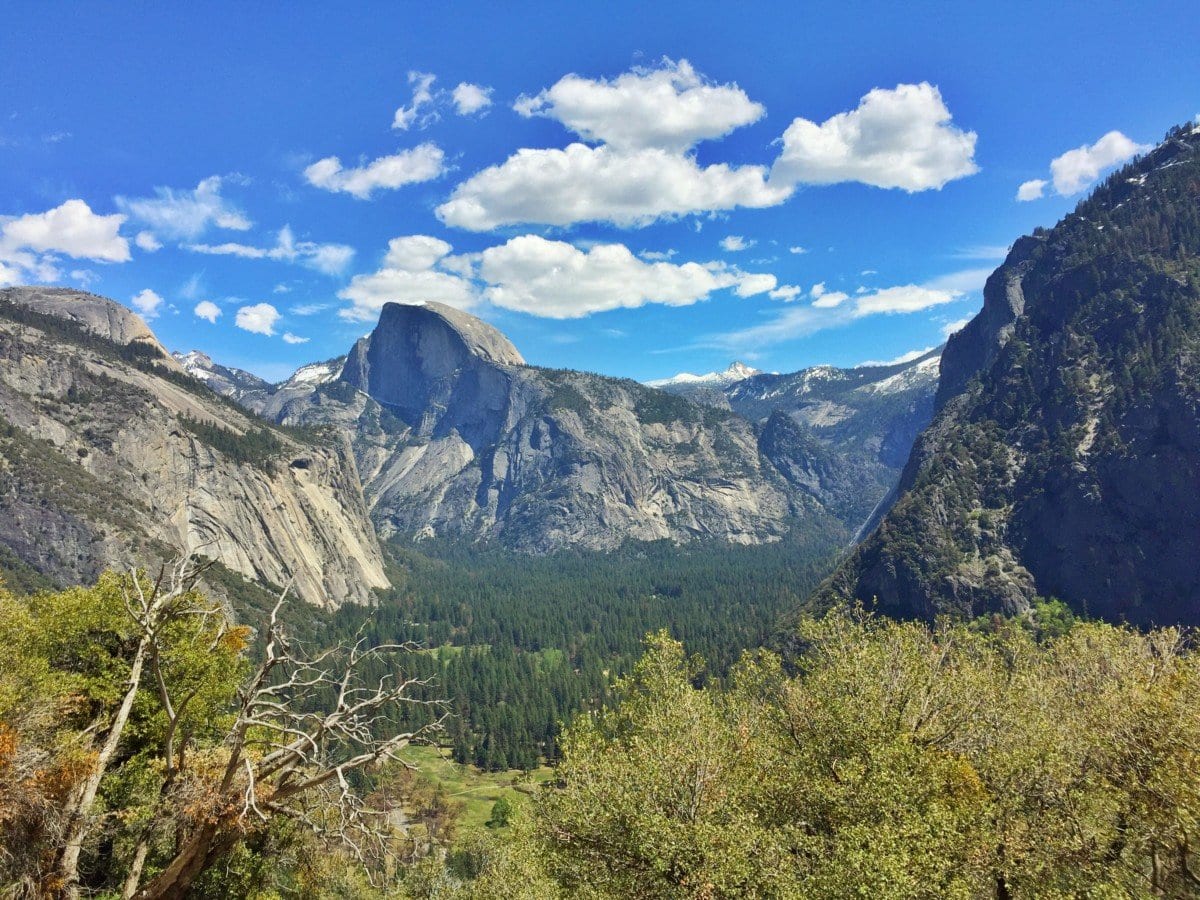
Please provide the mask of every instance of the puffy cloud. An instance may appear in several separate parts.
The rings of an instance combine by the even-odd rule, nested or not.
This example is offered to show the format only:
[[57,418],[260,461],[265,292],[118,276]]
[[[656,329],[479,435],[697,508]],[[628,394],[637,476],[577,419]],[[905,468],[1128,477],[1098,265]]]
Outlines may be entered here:
[[0,221],[0,259],[14,267],[30,269],[37,268],[38,262],[27,253],[56,253],[103,262],[125,262],[131,259],[128,241],[118,233],[126,218],[123,214],[96,215],[84,200],[72,199],[46,212],[29,214]]
[[652,302],[676,307],[691,305],[724,288],[733,288],[743,297],[775,288],[774,276],[748,274],[716,264],[645,262],[622,244],[597,244],[584,251],[570,244],[526,234],[482,251],[479,276],[487,285],[483,295],[495,305],[548,318],[567,319],[618,308],[636,308]]
[[773,299],[778,299],[787,302],[793,301],[803,293],[803,289],[797,286],[791,285],[782,285],[769,292],[769,296]]
[[436,212],[443,223],[479,232],[516,224],[568,225],[588,221],[608,222],[623,227],[641,227],[661,219],[742,207],[759,208],[784,203],[801,183],[820,184],[850,181],[914,191],[936,188],[978,170],[973,160],[976,135],[956,128],[937,88],[925,83],[870,91],[855,110],[837,115],[820,125],[798,117],[784,133],[782,152],[769,172],[765,166],[700,165],[690,151],[699,141],[717,138],[759,119],[765,110],[735,85],[711,85],[687,63],[666,61],[657,69],[637,69],[610,80],[569,75],[534,97],[522,97],[514,107],[521,115],[554,117],[594,146],[575,142],[562,149],[520,149],[501,164],[481,170],[458,185]]
[[729,235],[720,241],[720,246],[725,250],[729,252],[736,252],[748,249],[756,244],[756,240],[748,239],[738,235]]
[[1117,165],[1151,149],[1151,145],[1137,144],[1120,132],[1115,130],[1107,133],[1091,145],[1083,145],[1067,152],[1052,160],[1050,167],[1056,193],[1066,196],[1079,192],[1094,183],[1104,169]]
[[396,238],[389,242],[388,249],[384,262],[384,267],[412,271],[419,271],[432,268],[437,262],[451,253],[452,246],[443,240],[423,234]]
[[310,241],[296,241],[289,225],[279,231],[275,247],[266,248],[231,242],[217,245],[201,244],[191,244],[186,246],[190,251],[212,255],[230,255],[253,259],[267,259],[298,264],[328,275],[336,275],[343,271],[354,256],[354,249],[346,245],[336,244],[322,244]]
[[973,159],[977,134],[963,131],[951,124],[951,115],[937,88],[925,82],[918,84],[902,84],[893,89],[876,88],[863,97],[855,110],[836,114],[821,124],[797,117],[784,132],[782,152],[772,168],[771,182],[782,185],[825,184],[854,181],[883,188],[896,188],[911,192],[939,189],[947,183],[979,171]]
[[147,252],[154,252],[162,248],[162,244],[152,232],[143,230],[138,233],[135,238],[135,244],[141,249]]
[[[1061,196],[1073,195],[1085,189],[1094,183],[1105,169],[1125,162],[1137,155],[1152,149],[1152,145],[1136,143],[1119,131],[1114,130],[1105,134],[1093,144],[1086,144],[1062,154],[1051,161],[1050,170],[1054,191]],[[1017,201],[1027,202],[1042,198],[1051,182],[1045,179],[1034,179],[1023,182],[1019,187],[1016,196]]]
[[1032,179],[1022,183],[1018,188],[1016,199],[1021,202],[1027,202],[1039,199],[1043,197],[1048,181],[1043,179]]
[[240,307],[237,311],[235,320],[237,327],[250,332],[270,336],[274,334],[274,327],[280,316],[279,310],[266,302]]
[[437,117],[432,109],[422,114],[422,110],[433,105],[434,99],[432,87],[436,79],[433,74],[410,71],[408,75],[408,81],[413,90],[410,104],[396,109],[392,125],[392,129],[407,130],[415,123],[423,126]]
[[479,299],[475,287],[469,280],[454,272],[437,270],[435,266],[445,262],[452,248],[447,242],[429,236],[416,235],[392,239],[381,269],[373,273],[356,275],[338,295],[353,304],[339,313],[344,318],[356,321],[370,321],[386,302],[418,304],[433,301],[464,309],[477,305]]
[[789,246],[789,253],[799,255],[809,253],[808,249],[802,246]]
[[222,311],[219,306],[211,301],[205,300],[196,304],[193,311],[195,316],[211,323],[215,324],[217,318],[222,315]]
[[585,221],[605,221],[624,227],[641,227],[660,219],[739,207],[774,206],[789,197],[793,186],[768,186],[766,166],[699,165],[689,150],[700,140],[717,138],[762,116],[764,110],[735,85],[713,85],[686,63],[666,60],[656,69],[636,69],[610,80],[568,75],[534,97],[522,97],[514,107],[520,115],[552,117],[597,147],[575,142],[562,149],[520,149],[503,163],[482,170],[458,185],[436,212],[444,223],[474,231],[486,231],[506,225],[529,223],[563,226]]
[[813,306],[817,308],[832,308],[836,307],[849,298],[849,295],[843,292],[833,291],[828,291],[823,281],[814,285],[810,291],[810,296],[813,300]]
[[335,156],[324,158],[308,166],[304,171],[304,176],[311,185],[332,192],[346,192],[359,199],[369,199],[374,190],[395,189],[410,184],[428,181],[438,177],[444,170],[444,153],[436,144],[427,142],[393,155],[378,158],[363,167],[344,168],[339,158]]
[[169,238],[194,240],[212,226],[227,230],[246,231],[253,225],[244,214],[221,195],[222,176],[211,176],[201,181],[193,191],[157,187],[153,198],[116,198],[117,205],[132,218],[149,226],[156,235],[163,235]]
[[941,332],[944,339],[948,339],[951,335],[956,333],[966,326],[972,319],[968,317],[945,323],[942,327]]
[[419,304],[432,300],[467,309],[485,300],[497,306],[547,318],[569,319],[618,308],[631,308],[653,303],[680,306],[696,303],[718,290],[730,289],[743,298],[771,291],[778,285],[773,274],[747,273],[719,262],[674,264],[640,258],[622,244],[598,244],[585,248],[532,235],[520,236],[476,254],[450,255],[452,246],[436,238],[420,235],[393,239],[379,271],[355,276],[339,296],[352,304],[339,313],[344,319],[370,321],[386,301]]
[[163,302],[163,298],[151,289],[144,289],[131,299],[131,304],[141,315],[144,319],[149,320],[157,317],[159,307]]
[[704,140],[717,138],[760,119],[766,111],[762,105],[752,101],[736,84],[710,84],[685,60],[664,59],[658,68],[637,68],[612,80],[586,78],[571,73],[534,97],[521,97],[513,107],[521,116],[544,116],[558,120],[586,141],[601,142],[619,149],[657,148],[681,152]]
[[282,336],[283,341],[288,344],[295,345],[303,344],[309,342],[310,338],[306,337],[298,336],[290,332],[285,332]]
[[20,284],[26,280],[22,271],[16,265],[10,264],[0,259],[0,287],[6,287]]
[[777,285],[777,278],[771,274],[739,274],[734,289],[737,295],[744,298],[773,291]]
[[485,231],[512,224],[533,223],[564,226],[583,221],[603,221],[626,227],[643,227],[659,219],[737,207],[768,207],[782,202],[791,191],[768,185],[764,166],[731,167],[723,164],[701,167],[694,158],[655,148],[624,152],[606,146],[592,147],[575,142],[564,149],[522,149],[503,163],[481,171],[457,186],[448,201],[437,208],[437,215],[445,224],[474,231]]
[[493,88],[465,82],[461,82],[453,89],[452,98],[457,114],[461,116],[468,116],[486,109],[492,105],[491,95]]

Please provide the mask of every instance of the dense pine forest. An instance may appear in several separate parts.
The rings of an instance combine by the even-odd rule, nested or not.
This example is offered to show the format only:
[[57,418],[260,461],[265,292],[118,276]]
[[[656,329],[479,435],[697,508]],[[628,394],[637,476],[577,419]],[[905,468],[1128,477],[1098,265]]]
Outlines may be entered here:
[[[667,543],[634,545],[616,553],[564,552],[544,557],[515,556],[501,551],[425,543],[393,547],[395,588],[368,612],[347,606],[312,631],[321,640],[334,641],[360,634],[370,643],[415,641],[427,650],[411,659],[410,669],[431,683],[421,696],[449,698],[453,713],[444,736],[456,759],[487,769],[530,768],[557,758],[558,727],[582,709],[594,709],[608,697],[612,679],[626,673],[641,654],[645,634],[666,628],[708,661],[700,678],[722,680],[743,650],[761,645],[776,631],[780,616],[800,603],[830,570],[839,548],[831,539],[794,536],[783,542],[751,548],[714,544],[680,548]],[[409,722],[422,725],[427,713],[415,708]]]

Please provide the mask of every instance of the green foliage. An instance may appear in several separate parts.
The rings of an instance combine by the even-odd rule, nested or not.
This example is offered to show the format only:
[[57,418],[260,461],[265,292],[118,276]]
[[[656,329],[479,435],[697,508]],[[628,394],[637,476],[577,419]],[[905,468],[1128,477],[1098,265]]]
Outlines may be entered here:
[[505,827],[509,825],[513,814],[513,809],[511,801],[505,797],[501,797],[493,805],[487,825],[493,828]]
[[483,884],[498,895],[618,897],[1107,897],[1192,895],[1196,887],[1195,820],[1200,811],[1199,722],[1200,660],[1173,629],[1147,633],[1087,622],[1040,642],[1022,625],[985,634],[964,625],[922,626],[836,611],[823,620],[803,622],[801,672],[790,677],[770,653],[748,654],[728,689],[695,687],[698,664],[664,633],[651,637],[646,655],[620,685],[621,705],[577,720],[566,736],[557,783],[538,798],[528,824],[516,823],[511,847],[491,851],[476,882],[461,885],[462,896],[478,896]]
[[[23,600],[0,590],[0,641],[7,650],[0,657],[0,737],[0,792],[0,847],[22,846],[21,854],[0,854],[0,889],[23,880],[51,889],[56,845],[64,829],[63,812],[96,754],[96,745],[125,694],[139,637],[125,602],[129,592],[136,590],[132,577],[109,573],[94,586],[39,593]],[[182,599],[204,613],[166,623],[154,664],[164,686],[173,696],[190,698],[180,712],[178,730],[194,753],[218,745],[243,669],[244,630],[225,631],[221,611],[194,594]],[[100,785],[100,800],[113,814],[106,818],[102,839],[86,848],[91,887],[119,885],[135,837],[159,811],[164,775],[159,751],[168,727],[158,693],[148,680],[134,702],[132,715],[112,771]],[[152,590],[149,581],[141,581],[141,590]]]
[[[743,649],[760,645],[775,629],[780,613],[795,607],[828,570],[837,547],[831,539],[795,535],[778,544],[749,547],[708,544],[680,548],[667,543],[634,545],[613,553],[567,551],[541,558],[424,542],[414,547],[395,547],[394,588],[369,612],[350,606],[337,611],[319,630],[330,641],[362,632],[372,643],[415,641],[435,650],[412,659],[415,674],[436,679],[428,694],[450,698],[454,714],[446,735],[457,761],[493,771],[509,768],[534,769],[542,759],[556,759],[559,723],[604,700],[612,677],[627,672],[640,655],[642,635],[666,626],[707,657],[707,676],[723,677]],[[412,708],[413,725],[428,712]]]
[[212,422],[196,419],[186,415],[180,415],[179,422],[188,431],[208,446],[235,462],[254,466],[261,469],[267,469],[270,463],[279,459],[287,448],[268,428],[252,428],[239,434]]
[[[1155,151],[1114,173],[1056,227],[1018,242],[1017,259],[1002,272],[1019,283],[1024,302],[1009,339],[926,433],[919,471],[885,520],[825,593],[826,601],[848,596],[869,603],[877,596],[885,613],[931,619],[941,612],[971,617],[1011,609],[1040,593],[1054,593],[1076,612],[1145,626],[1167,622],[1200,622],[1200,581],[1190,560],[1196,517],[1195,411],[1200,398],[1200,138],[1188,127]],[[965,372],[993,351],[957,343],[944,362]],[[1004,278],[997,278],[985,303],[1004,316]]]

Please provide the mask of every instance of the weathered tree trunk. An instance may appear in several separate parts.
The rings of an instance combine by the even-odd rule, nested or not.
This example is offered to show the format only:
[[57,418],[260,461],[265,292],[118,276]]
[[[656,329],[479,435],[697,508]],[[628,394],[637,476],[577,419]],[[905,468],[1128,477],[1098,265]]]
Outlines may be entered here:
[[135,895],[136,900],[174,900],[185,897],[195,880],[215,862],[231,851],[243,837],[241,830],[229,823],[204,825],[192,835],[164,870]]
[[108,765],[117,749],[140,687],[143,668],[151,638],[148,633],[143,635],[131,665],[127,690],[111,725],[107,736],[91,767],[78,799],[70,813],[66,837],[57,868],[65,896],[70,900],[79,900],[78,868],[81,851],[90,829],[91,810]]

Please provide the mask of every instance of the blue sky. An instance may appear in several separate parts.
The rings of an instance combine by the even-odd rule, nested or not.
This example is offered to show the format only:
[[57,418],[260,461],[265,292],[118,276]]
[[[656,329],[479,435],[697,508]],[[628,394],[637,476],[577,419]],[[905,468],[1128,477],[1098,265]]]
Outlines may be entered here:
[[0,283],[44,282],[84,287],[141,309],[171,349],[194,349],[274,379],[309,361],[340,355],[371,326],[383,300],[441,299],[468,309],[506,331],[530,362],[644,379],[722,368],[735,357],[772,371],[890,359],[940,343],[945,331],[977,311],[982,278],[1016,236],[1057,220],[1110,168],[1200,112],[1200,25],[1193,3],[1092,4],[1045,4],[731,4],[357,4],[351,13],[331,5],[126,5],[6,4],[0,42]]

